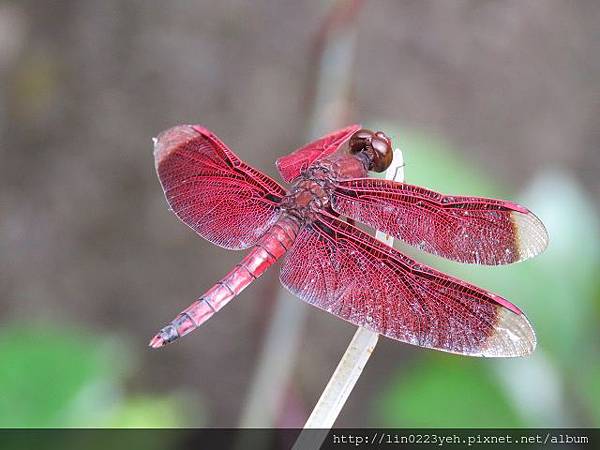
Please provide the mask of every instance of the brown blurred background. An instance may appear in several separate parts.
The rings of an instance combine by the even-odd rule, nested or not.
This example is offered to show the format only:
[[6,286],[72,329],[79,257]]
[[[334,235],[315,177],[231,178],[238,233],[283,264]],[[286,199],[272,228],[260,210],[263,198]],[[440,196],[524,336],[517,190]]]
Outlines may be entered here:
[[[0,324],[50,322],[102,336],[114,336],[130,350],[122,356],[136,361],[124,390],[136,393],[192,392],[202,406],[203,419],[184,422],[191,425],[235,426],[238,422],[278,286],[277,270],[272,270],[196,333],[165,350],[149,351],[145,345],[152,335],[229,270],[242,256],[204,242],[169,213],[154,170],[151,137],[176,123],[200,123],[216,132],[243,159],[276,178],[274,159],[305,143],[305,98],[311,69],[310,48],[332,1],[64,1],[5,1],[0,3]],[[598,30],[600,3],[592,1],[407,1],[381,0],[366,2],[358,16],[356,53],[352,68],[351,120],[372,123],[391,123],[443,136],[463,157],[484,168],[513,193],[522,190],[541,167],[554,167],[571,172],[596,202],[600,193],[599,74]],[[301,426],[354,332],[353,327],[306,305],[308,317],[281,424]],[[337,424],[357,426],[369,423],[372,393],[388,380],[390,372],[422,355],[419,349],[383,340]],[[134,364],[116,357],[113,365]]]

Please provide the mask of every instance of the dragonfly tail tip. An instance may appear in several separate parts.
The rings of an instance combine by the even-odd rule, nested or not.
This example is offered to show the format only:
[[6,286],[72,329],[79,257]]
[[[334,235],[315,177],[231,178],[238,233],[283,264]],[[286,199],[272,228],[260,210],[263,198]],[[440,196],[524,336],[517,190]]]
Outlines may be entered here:
[[165,346],[167,342],[162,338],[161,333],[158,333],[153,337],[149,343],[149,347],[153,348],[154,349],[159,348]]
[[154,348],[159,348],[164,346],[174,341],[179,338],[179,334],[176,327],[172,324],[165,327],[158,332],[152,339],[149,343],[149,347]]

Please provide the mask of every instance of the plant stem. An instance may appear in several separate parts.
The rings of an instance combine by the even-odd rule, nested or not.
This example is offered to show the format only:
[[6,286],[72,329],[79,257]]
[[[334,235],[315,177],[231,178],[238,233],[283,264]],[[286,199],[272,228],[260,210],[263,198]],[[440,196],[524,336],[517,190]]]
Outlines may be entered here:
[[[363,327],[358,328],[348,347],[305,425],[304,429],[295,444],[294,449],[319,448],[326,436],[329,429],[331,429],[375,348],[378,341],[378,334]],[[394,153],[394,158],[392,164],[386,172],[385,179],[404,182],[404,163],[401,151],[397,148]],[[394,238],[377,231],[376,238],[392,246]],[[304,432],[308,429],[320,429],[320,433],[315,431]]]
[[[332,130],[346,124],[349,107],[349,96],[356,38],[356,29],[354,22],[362,4],[362,0],[337,0],[315,36],[314,46],[308,62],[313,71],[306,87],[305,137],[307,141],[311,141]],[[248,395],[240,421],[240,427],[270,427],[276,425],[277,414],[282,405],[296,358],[307,308],[282,287],[278,293],[272,317],[262,345],[262,349],[249,390]]]

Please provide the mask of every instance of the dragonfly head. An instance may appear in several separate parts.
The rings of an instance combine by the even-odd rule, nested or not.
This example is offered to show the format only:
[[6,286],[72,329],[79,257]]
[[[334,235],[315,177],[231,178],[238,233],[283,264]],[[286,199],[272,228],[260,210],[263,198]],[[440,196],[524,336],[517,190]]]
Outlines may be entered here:
[[367,129],[360,129],[351,136],[349,143],[351,154],[357,154],[361,153],[365,154],[368,158],[369,165],[368,169],[377,172],[384,172],[390,165],[393,158],[393,151],[390,138],[385,133],[381,131],[374,132]]

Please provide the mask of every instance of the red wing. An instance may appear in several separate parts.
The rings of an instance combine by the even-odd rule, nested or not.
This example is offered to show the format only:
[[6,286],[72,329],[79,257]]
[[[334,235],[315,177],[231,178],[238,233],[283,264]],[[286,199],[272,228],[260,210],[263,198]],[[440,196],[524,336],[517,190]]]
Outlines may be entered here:
[[447,196],[416,186],[391,181],[369,178],[336,182],[332,208],[338,212],[397,238],[428,252],[461,262],[494,265],[513,263],[535,256],[547,247],[548,236],[543,224],[535,215],[522,206],[506,201],[474,197]]
[[288,155],[279,158],[276,162],[277,167],[283,179],[289,183],[300,175],[302,170],[306,169],[316,160],[333,153],[338,150],[340,146],[350,138],[352,134],[362,127],[359,125],[352,125],[329,134],[310,143]]
[[282,284],[294,294],[309,303],[334,314],[358,326],[362,326],[388,337],[423,347],[473,356],[522,356],[532,352],[536,343],[534,332],[526,318],[518,308],[499,296],[420,264],[355,227],[324,213],[302,229],[284,261],[280,277]]
[[214,244],[230,249],[243,249],[254,245],[276,220],[279,214],[277,205],[286,192],[277,182],[241,161],[236,155],[211,132],[199,126],[179,125],[163,132],[156,138],[154,154],[157,172],[167,200],[171,208],[178,217],[200,235]]

